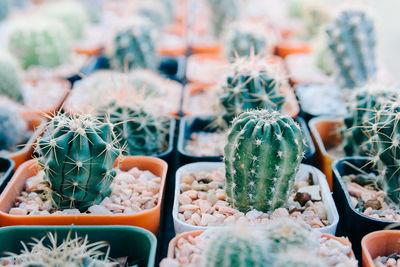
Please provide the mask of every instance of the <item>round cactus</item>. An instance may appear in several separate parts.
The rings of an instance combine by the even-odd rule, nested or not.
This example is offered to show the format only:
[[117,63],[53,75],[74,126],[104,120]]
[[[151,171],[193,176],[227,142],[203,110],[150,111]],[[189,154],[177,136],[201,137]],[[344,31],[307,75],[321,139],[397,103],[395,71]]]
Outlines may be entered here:
[[9,55],[4,53],[0,53],[0,95],[4,95],[9,98],[18,102],[23,102],[22,84],[19,73],[19,68],[16,61]]
[[143,93],[145,97],[150,96],[157,96],[162,92],[165,85],[165,79],[159,74],[153,71],[141,69],[134,70],[128,73],[128,78],[129,84],[133,86],[136,90]]
[[86,211],[91,206],[99,203],[112,192],[110,186],[117,172],[113,169],[116,158],[120,155],[120,150],[117,146],[117,141],[113,132],[113,125],[110,123],[103,123],[88,115],[81,115],[70,117],[62,114],[54,117],[49,123],[43,137],[38,140],[37,145],[37,149],[41,154],[39,162],[45,173],[45,178],[50,182],[50,186],[54,203],[58,209],[63,209],[76,208],[82,211]]
[[344,10],[339,15],[328,27],[326,30],[328,37],[328,45],[333,56],[344,88],[353,88],[362,85],[370,81],[374,81],[376,78],[377,65],[376,67],[375,50],[376,38],[374,30],[374,22],[366,13],[360,10]]
[[304,141],[300,127],[290,117],[283,115],[276,111],[256,110],[242,113],[234,120],[228,136],[228,142],[225,147],[226,191],[230,204],[241,211],[244,212],[254,209],[264,212],[269,212],[283,206],[287,201],[290,193],[293,188],[295,180],[295,176],[299,168],[303,155]]
[[4,150],[9,151],[14,151],[17,145],[24,141],[26,139],[27,131],[27,126],[25,120],[21,117],[17,111],[11,108],[5,106],[1,106],[0,109],[0,151]]
[[69,34],[64,25],[54,20],[46,20],[38,18],[28,18],[26,19],[22,19],[13,25],[8,38],[8,49],[20,62],[23,67],[26,68],[33,65],[37,65],[45,67],[55,67],[67,62],[72,51],[71,39]]

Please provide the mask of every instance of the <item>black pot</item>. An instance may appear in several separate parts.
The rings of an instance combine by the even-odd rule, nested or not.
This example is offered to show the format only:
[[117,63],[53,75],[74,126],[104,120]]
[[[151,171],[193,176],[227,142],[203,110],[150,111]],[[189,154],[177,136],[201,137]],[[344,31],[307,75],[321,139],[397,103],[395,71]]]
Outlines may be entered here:
[[316,149],[311,137],[310,131],[309,130],[307,124],[303,118],[299,117],[295,117],[294,120],[300,125],[303,135],[304,138],[306,142],[304,149],[305,149],[305,155],[302,161],[302,163],[311,165],[315,165],[314,162],[315,152],[316,154]]
[[110,67],[109,59],[102,55],[98,55],[100,56],[94,56],[90,58],[89,59],[86,65],[85,65],[80,69],[79,74],[75,74],[71,76],[66,78],[71,84],[71,88],[73,88],[74,83],[82,79],[82,77],[88,76],[94,72],[103,69],[109,69]]
[[370,163],[372,158],[364,157],[347,157],[336,161],[332,164],[333,176],[333,197],[340,216],[339,224],[337,230],[337,236],[348,236],[352,244],[353,250],[360,263],[361,261],[361,239],[367,234],[374,231],[380,230],[395,222],[389,222],[369,217],[361,213],[352,206],[350,196],[346,188],[342,179],[342,176],[353,174],[357,174],[357,170],[344,163],[347,162],[359,168],[368,173],[375,172],[375,170]]
[[15,163],[10,159],[4,157],[0,157],[0,195],[4,189],[13,175]]

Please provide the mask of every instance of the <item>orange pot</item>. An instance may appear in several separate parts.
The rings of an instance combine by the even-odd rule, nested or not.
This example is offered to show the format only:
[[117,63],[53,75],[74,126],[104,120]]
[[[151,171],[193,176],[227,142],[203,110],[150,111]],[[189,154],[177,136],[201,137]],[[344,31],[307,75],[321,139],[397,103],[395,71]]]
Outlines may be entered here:
[[95,56],[100,54],[104,49],[104,46],[102,45],[88,45],[78,44],[74,46],[74,52],[78,54],[81,54],[86,55],[89,57]]
[[211,54],[220,55],[222,52],[222,44],[221,44],[217,42],[211,42],[209,43],[195,43],[191,45],[192,53],[197,54]]
[[23,163],[26,161],[31,159],[34,149],[34,144],[39,136],[42,134],[46,125],[46,121],[44,118],[35,116],[36,117],[31,117],[23,116],[26,120],[28,125],[28,129],[34,133],[32,135],[26,144],[19,150],[18,151],[5,154],[6,157],[11,159],[15,162],[14,171]]
[[362,259],[364,267],[373,267],[377,266],[373,262],[376,257],[381,256],[387,256],[393,253],[400,253],[400,230],[383,230],[381,231],[376,231],[371,233],[364,236],[361,242],[362,250]]
[[142,156],[128,156],[119,158],[117,163],[120,169],[126,171],[134,167],[136,167],[142,170],[147,170],[160,177],[161,177],[161,190],[158,201],[157,206],[151,209],[134,214],[120,214],[104,215],[92,214],[70,215],[34,215],[30,216],[24,215],[11,215],[8,213],[17,197],[23,189],[27,179],[37,174],[40,169],[38,163],[34,160],[27,161],[18,168],[16,172],[0,196],[0,226],[21,225],[115,225],[126,225],[142,227],[157,234],[159,225],[161,206],[163,198],[166,179],[166,175],[168,166],[166,162],[157,158]]
[[275,47],[275,54],[283,58],[291,54],[308,54],[312,52],[312,47],[308,43],[298,42],[289,41],[285,40],[286,41],[283,41]]
[[[190,237],[196,237],[204,232],[204,230],[200,230],[196,231],[186,232],[178,235],[170,241],[168,248],[168,252],[167,257],[173,259],[175,258],[175,248],[179,240],[179,239],[183,238],[187,239]],[[352,246],[348,238],[341,237],[337,237],[333,235],[324,233],[323,232],[322,237],[325,237],[329,239],[333,239],[338,241],[344,245],[348,246]],[[355,256],[352,250],[351,250],[347,256],[353,258],[355,258]]]
[[327,150],[328,150],[341,144],[342,143],[341,136],[337,132],[338,128],[343,127],[343,120],[336,118],[330,118],[319,117],[309,120],[309,126],[313,141],[315,145],[316,149],[316,163],[318,167],[326,176],[329,185],[332,192],[332,169],[331,165],[337,159],[335,156],[328,154]]

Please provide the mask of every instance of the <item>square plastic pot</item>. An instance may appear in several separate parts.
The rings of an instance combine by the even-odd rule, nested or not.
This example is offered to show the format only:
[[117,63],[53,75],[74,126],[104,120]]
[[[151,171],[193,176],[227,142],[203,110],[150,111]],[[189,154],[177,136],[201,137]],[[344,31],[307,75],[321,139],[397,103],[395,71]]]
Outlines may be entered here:
[[0,194],[4,189],[11,178],[13,174],[14,168],[14,162],[10,159],[2,157],[0,157]]
[[330,154],[328,154],[327,149],[330,147],[334,147],[340,145],[342,142],[341,137],[337,135],[337,131],[343,124],[343,120],[338,118],[322,117],[317,117],[312,119],[308,123],[312,138],[314,142],[316,150],[315,159],[316,166],[324,173],[327,179],[329,186],[331,190],[333,189],[332,184],[332,164],[337,158]]
[[373,232],[364,236],[361,242],[362,250],[362,261],[364,267],[375,267],[374,260],[376,258],[379,256],[387,256],[393,253],[400,253],[400,230],[384,230],[380,231]]
[[[185,165],[179,168],[176,173],[175,196],[172,216],[173,216],[175,231],[178,234],[189,231],[204,230],[209,227],[196,226],[186,223],[178,219],[179,202],[178,197],[180,193],[180,186],[182,177],[185,172],[198,172],[202,171],[209,172],[216,170],[220,168],[224,168],[224,163],[216,162],[199,162]],[[325,177],[317,168],[301,163],[299,171],[296,176],[298,177],[302,175],[306,172],[313,173],[314,183],[320,185],[322,200],[327,210],[327,215],[330,225],[318,229],[320,232],[325,233],[335,234],[337,225],[339,221],[339,216]]]
[[0,226],[21,225],[68,225],[72,224],[79,225],[126,225],[142,227],[157,234],[159,226],[161,207],[163,199],[167,170],[168,166],[166,162],[158,158],[141,156],[128,156],[119,158],[117,163],[120,169],[126,171],[134,167],[152,172],[155,175],[161,177],[161,183],[160,192],[157,205],[153,208],[134,214],[121,214],[101,215],[95,214],[65,215],[12,215],[8,213],[12,207],[15,200],[20,194],[23,189],[27,179],[37,174],[40,169],[38,163],[34,160],[27,161],[22,165],[18,169],[0,196]]
[[[26,244],[32,242],[32,238],[42,239],[48,233],[57,234],[57,238],[59,242],[66,238],[71,230],[73,238],[76,234],[81,237],[87,236],[90,243],[101,241],[107,242],[110,246],[110,257],[114,258],[127,257],[129,262],[133,265],[153,267],[155,263],[155,259],[156,245],[157,241],[154,235],[150,232],[142,228],[126,226],[98,226],[94,227],[84,226],[13,226],[0,228],[0,257],[3,257],[5,252],[19,253],[22,249],[21,241]],[[107,248],[102,249],[105,253]]]
[[356,255],[357,259],[361,260],[361,239],[367,234],[371,232],[383,229],[394,222],[380,220],[364,215],[354,208],[351,202],[350,196],[344,183],[342,177],[351,174],[358,174],[355,169],[344,163],[347,162],[359,168],[363,167],[362,170],[368,173],[375,171],[371,167],[371,158],[365,157],[347,157],[336,161],[332,164],[333,176],[333,196],[340,215],[341,215],[338,227],[338,234],[348,236],[353,245],[353,249]]

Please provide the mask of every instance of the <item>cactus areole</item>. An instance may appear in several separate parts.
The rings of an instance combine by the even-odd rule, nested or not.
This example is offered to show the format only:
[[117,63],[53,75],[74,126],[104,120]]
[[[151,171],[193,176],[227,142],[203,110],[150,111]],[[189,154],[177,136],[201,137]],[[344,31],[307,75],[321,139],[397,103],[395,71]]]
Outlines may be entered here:
[[295,177],[304,154],[303,150],[304,144],[302,133],[299,125],[294,122],[293,119],[276,111],[256,110],[242,113],[234,120],[228,136],[228,142],[225,148],[226,192],[231,205],[243,212],[255,209],[264,212],[269,212],[283,206],[287,201],[290,193],[294,185]]
[[76,116],[72,118],[64,115],[57,115],[50,121],[44,136],[38,140],[38,150],[43,155],[39,158],[39,162],[45,173],[45,177],[49,182],[54,203],[58,209],[65,209],[76,208],[81,211],[85,211],[92,205],[100,203],[103,199],[111,193],[110,185],[117,172],[113,169],[115,161],[120,153],[120,149],[116,147],[117,142],[114,135],[112,123],[102,123],[87,115]]

